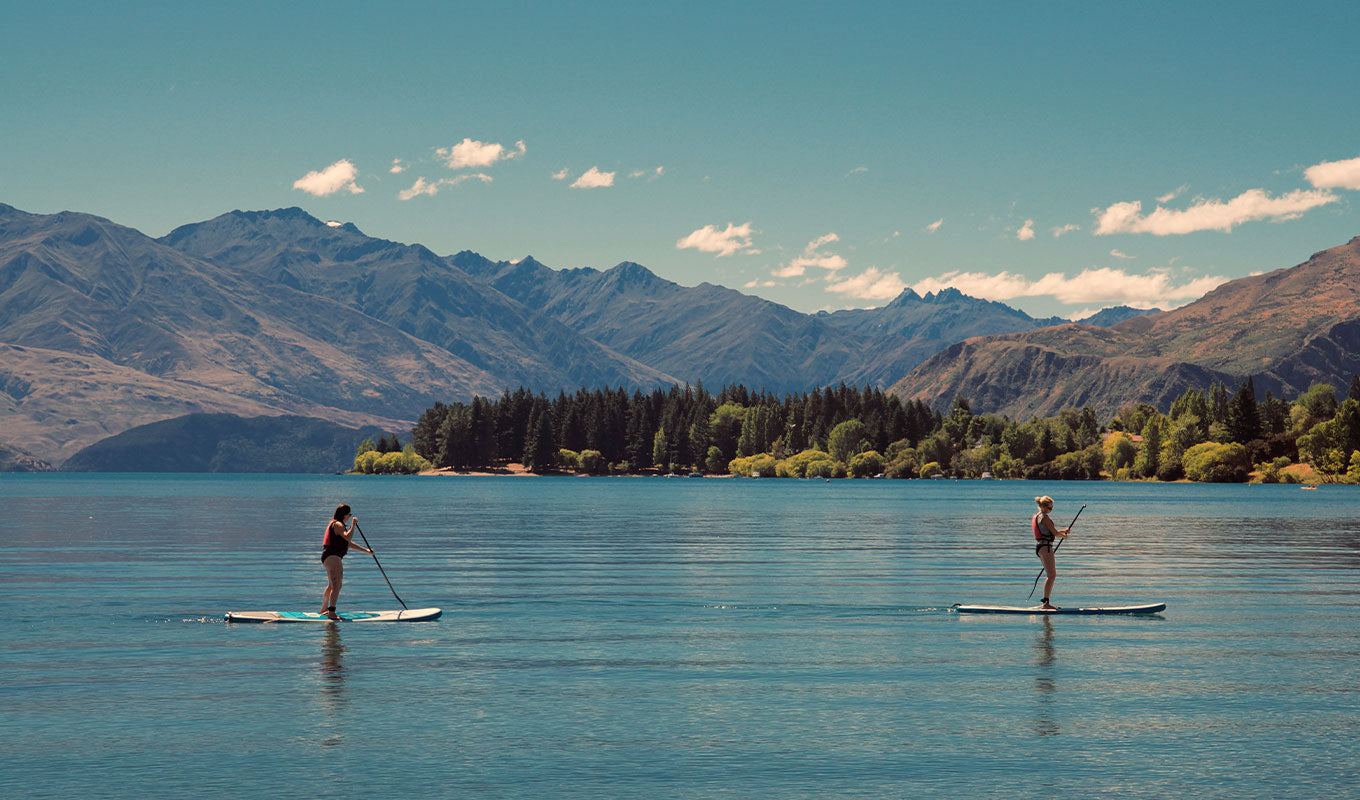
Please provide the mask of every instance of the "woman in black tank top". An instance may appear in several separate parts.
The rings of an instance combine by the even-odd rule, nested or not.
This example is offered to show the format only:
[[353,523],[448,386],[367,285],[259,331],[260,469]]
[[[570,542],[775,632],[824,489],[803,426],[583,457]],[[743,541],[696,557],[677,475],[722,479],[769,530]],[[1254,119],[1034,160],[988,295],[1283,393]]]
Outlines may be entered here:
[[357,517],[352,516],[350,507],[346,504],[341,504],[336,509],[332,519],[328,523],[323,539],[323,546],[321,560],[328,576],[328,584],[323,593],[323,607],[319,613],[337,621],[336,606],[343,577],[343,559],[351,545],[368,554],[373,554],[372,550],[351,540]]
[[1048,496],[1035,497],[1039,511],[1032,519],[1032,528],[1036,543],[1036,554],[1040,559],[1047,574],[1041,608],[1048,609],[1057,609],[1049,601],[1056,577],[1056,566],[1054,552],[1054,542],[1057,537],[1066,538],[1071,529],[1057,529],[1049,516],[1054,506],[1054,500]]

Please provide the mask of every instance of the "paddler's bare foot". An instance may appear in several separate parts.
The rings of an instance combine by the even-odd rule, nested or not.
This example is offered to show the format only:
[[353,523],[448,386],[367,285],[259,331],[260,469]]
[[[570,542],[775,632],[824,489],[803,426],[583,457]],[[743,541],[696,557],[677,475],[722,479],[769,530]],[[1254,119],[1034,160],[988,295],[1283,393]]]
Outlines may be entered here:
[[324,616],[333,621],[339,621],[341,618],[333,610],[327,609],[321,612]]
[[1060,610],[1059,607],[1046,602],[1039,607],[1043,610]]

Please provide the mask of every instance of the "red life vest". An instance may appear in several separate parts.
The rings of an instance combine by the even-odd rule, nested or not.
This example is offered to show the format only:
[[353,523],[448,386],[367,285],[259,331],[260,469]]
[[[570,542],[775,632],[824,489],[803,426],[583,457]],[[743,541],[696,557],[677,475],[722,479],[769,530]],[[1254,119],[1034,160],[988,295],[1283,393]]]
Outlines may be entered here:
[[1043,515],[1042,512],[1035,514],[1032,520],[1032,527],[1035,540],[1039,542],[1049,542],[1053,541],[1054,537],[1045,527],[1040,525],[1040,520]]
[[343,536],[337,535],[333,535],[332,528],[339,521],[333,520],[327,525],[323,539],[323,552],[328,551],[336,554],[342,557],[347,554],[350,543]]

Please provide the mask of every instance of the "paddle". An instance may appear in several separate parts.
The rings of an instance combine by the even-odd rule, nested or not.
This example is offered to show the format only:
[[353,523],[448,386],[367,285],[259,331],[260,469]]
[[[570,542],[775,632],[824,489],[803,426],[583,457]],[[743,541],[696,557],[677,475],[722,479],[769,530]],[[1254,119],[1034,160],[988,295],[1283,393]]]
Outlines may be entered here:
[[[1044,575],[1045,569],[1041,569],[1038,575],[1037,575],[1030,593],[1027,598],[1031,598],[1036,588],[1040,578]],[[1069,532],[1073,526],[1086,506],[1087,505],[1083,504],[1068,527]],[[1058,542],[1053,548],[1054,554],[1065,539]]]
[[[396,592],[377,558],[375,553],[371,553],[378,567],[394,596],[403,607],[409,611],[409,607],[401,599]],[[372,549],[357,522],[357,520],[354,524],[355,531],[358,531],[366,547],[371,551]]]

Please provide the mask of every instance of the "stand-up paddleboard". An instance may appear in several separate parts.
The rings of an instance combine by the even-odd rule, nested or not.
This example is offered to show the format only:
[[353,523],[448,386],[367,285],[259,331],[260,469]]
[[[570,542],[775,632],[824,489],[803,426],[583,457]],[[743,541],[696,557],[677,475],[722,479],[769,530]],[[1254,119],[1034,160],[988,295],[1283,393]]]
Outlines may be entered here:
[[[434,620],[440,617],[442,612],[440,608],[425,608],[376,611],[338,611],[339,622],[417,622]],[[335,621],[320,613],[295,611],[234,611],[225,613],[226,622],[255,623],[326,623]]]
[[1024,614],[1029,615],[1097,615],[1120,614],[1151,614],[1161,612],[1167,608],[1165,603],[1106,607],[1081,607],[1050,609],[1044,609],[1040,606],[1027,607],[965,605],[956,604],[952,609],[960,613]]

